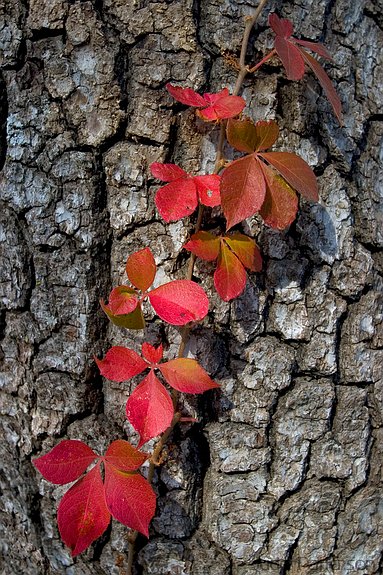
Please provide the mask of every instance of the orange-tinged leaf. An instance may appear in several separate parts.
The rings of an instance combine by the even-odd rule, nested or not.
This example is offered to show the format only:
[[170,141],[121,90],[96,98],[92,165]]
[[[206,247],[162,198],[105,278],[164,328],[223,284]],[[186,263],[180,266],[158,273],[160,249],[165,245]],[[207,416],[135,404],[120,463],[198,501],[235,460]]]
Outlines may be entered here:
[[144,292],[152,285],[156,272],[156,264],[152,253],[150,249],[147,247],[134,253],[128,258],[126,265],[126,271],[129,281],[138,289]]
[[265,152],[258,154],[275,168],[280,174],[293,188],[299,192],[306,198],[312,201],[318,201],[318,187],[316,177],[314,173],[307,163],[301,158],[293,153],[281,152]]
[[121,382],[128,380],[146,369],[148,365],[134,350],[121,346],[114,346],[108,350],[104,359],[102,360],[95,359],[96,362],[102,375],[112,381]]
[[122,471],[129,472],[137,470],[147,460],[149,456],[135,448],[127,441],[119,439],[111,443],[108,448],[103,459],[105,463],[110,464]]
[[342,116],[342,112],[341,103],[338,95],[330,79],[325,71],[316,59],[303,50],[301,52],[303,57],[306,62],[310,67],[318,79],[329,101],[340,124],[342,125],[343,121]]
[[139,473],[128,473],[121,471],[110,465],[105,464],[105,495],[110,514],[124,525],[143,534],[148,537],[149,524],[155,513],[156,501],[156,497],[154,492],[147,480],[142,477]]
[[124,315],[116,315],[112,313],[107,305],[101,300],[100,304],[103,310],[106,314],[112,323],[120,327],[131,329],[143,329],[145,326],[145,321],[142,312],[141,306],[139,303],[136,308],[132,313]]
[[194,321],[198,321],[204,318],[208,311],[209,301],[202,287],[190,280],[176,280],[160,286],[148,294],[150,302],[158,316],[165,321],[173,325],[182,325]]
[[204,175],[192,177],[195,184],[199,200],[203,205],[207,206],[212,207],[220,205],[220,176],[214,174],[210,175]]
[[142,353],[144,357],[149,363],[156,364],[162,359],[163,353],[163,347],[161,343],[158,347],[155,347],[146,342],[142,344]]
[[227,125],[226,132],[228,141],[232,147],[240,151],[250,153],[254,152],[257,147],[257,131],[254,122],[248,118],[244,118],[242,119],[229,119]]
[[256,138],[255,145],[257,151],[266,149],[270,147],[274,144],[277,139],[279,135],[279,128],[276,122],[272,120],[267,121],[260,121],[255,124],[256,132]]
[[221,178],[221,201],[222,207],[227,223],[227,229],[256,213],[261,207],[265,198],[266,188],[264,177],[256,155],[249,155],[232,162],[223,172]]
[[252,238],[237,232],[224,237],[224,241],[228,244],[230,248],[239,259],[244,266],[252,271],[260,271],[262,268],[262,260],[260,252],[255,242]]
[[97,464],[94,468],[72,486],[63,497],[58,508],[57,517],[60,534],[64,542],[71,550],[73,557],[79,554],[89,547],[92,542],[102,535],[108,526],[110,521],[110,514],[105,500],[104,489],[100,471],[100,464]]
[[136,291],[129,287],[124,285],[118,286],[112,290],[109,296],[109,302],[107,307],[113,315],[124,315],[129,314],[134,311],[138,304],[138,300]]
[[134,390],[127,401],[126,408],[126,415],[129,421],[140,435],[139,447],[154,437],[165,431],[170,425],[173,417],[174,411],[172,400],[165,388],[151,370],[148,375]]
[[181,168],[178,165],[170,163],[163,163],[155,162],[150,165],[150,169],[153,176],[158,179],[166,182],[170,182],[180,178],[187,177],[187,173]]
[[205,370],[200,366],[196,360],[189,358],[178,358],[162,364],[158,366],[162,374],[169,385],[180,392],[198,394],[219,387],[209,376]]
[[81,441],[77,440],[63,440],[58,444],[48,453],[33,460],[33,464],[43,476],[48,481],[55,484],[64,484],[77,480],[87,468],[98,456],[91,448]]
[[282,177],[277,174],[264,164],[262,168],[264,172],[267,185],[266,198],[262,207],[260,213],[266,224],[276,229],[283,230],[295,220],[298,208],[298,199],[295,192]]
[[172,97],[178,101],[186,105],[196,107],[203,107],[207,105],[207,103],[205,99],[191,88],[183,88],[179,86],[173,86],[171,83],[166,84],[166,88]]
[[246,272],[242,264],[235,254],[229,249],[222,240],[222,245],[217,268],[214,274],[214,282],[217,292],[224,301],[228,301],[236,297],[242,293],[245,287],[247,277]]
[[193,253],[200,258],[206,261],[214,261],[218,257],[220,249],[220,239],[216,236],[209,232],[204,231],[200,231],[193,235],[187,243],[183,247]]
[[304,62],[300,50],[291,42],[277,35],[274,46],[276,51],[281,60],[286,72],[286,75],[289,80],[299,80],[303,77],[305,69],[304,66]]
[[164,186],[159,188],[155,197],[155,202],[158,210],[161,216],[166,222],[175,221],[187,216],[194,212],[198,204],[198,199],[196,186],[192,178],[185,178],[181,179],[175,180]]

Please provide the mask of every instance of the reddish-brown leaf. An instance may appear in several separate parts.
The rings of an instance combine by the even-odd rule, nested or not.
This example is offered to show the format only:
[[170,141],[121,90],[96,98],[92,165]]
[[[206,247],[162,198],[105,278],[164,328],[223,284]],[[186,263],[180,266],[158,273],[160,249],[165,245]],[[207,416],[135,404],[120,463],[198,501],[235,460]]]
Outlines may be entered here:
[[272,152],[266,153],[264,152],[259,154],[263,158],[274,167],[291,186],[306,198],[312,201],[318,201],[318,189],[316,177],[313,171],[303,159],[293,153],[279,152]]
[[152,285],[156,272],[156,264],[152,253],[150,249],[147,247],[136,252],[129,256],[126,265],[126,271],[129,281],[138,289],[144,292]]
[[160,286],[148,294],[150,302],[158,316],[165,321],[173,325],[182,325],[194,321],[198,321],[204,318],[208,311],[209,301],[202,287],[190,280],[176,280]]
[[148,538],[148,531],[150,522],[154,515],[156,504],[156,497],[154,492],[147,480],[142,477],[139,473],[127,473],[117,469],[111,465],[105,464],[105,492],[106,500],[110,513],[119,521],[124,525],[143,534]]
[[255,124],[256,133],[255,146],[256,151],[264,150],[270,147],[274,144],[278,137],[279,133],[279,128],[275,121],[270,120],[268,121],[260,121]]
[[234,233],[224,237],[224,240],[239,259],[244,266],[252,271],[260,271],[262,268],[262,260],[260,252],[254,240],[251,238],[240,233]]
[[113,381],[120,382],[126,381],[145,370],[149,365],[133,350],[120,346],[114,346],[108,350],[104,359],[102,360],[95,359],[101,374],[108,379]]
[[153,176],[161,181],[170,182],[177,179],[187,177],[187,173],[181,168],[178,165],[170,163],[163,163],[155,162],[150,165],[150,169]]
[[248,118],[241,119],[229,119],[227,125],[226,132],[228,141],[232,147],[240,151],[250,153],[254,152],[256,149],[258,140],[256,127],[253,121]]
[[320,43],[318,43],[310,41],[301,40],[299,39],[295,38],[293,39],[295,43],[305,47],[313,51],[324,58],[328,60],[332,60],[332,56],[331,55],[325,47]]
[[266,198],[262,207],[260,213],[266,224],[274,228],[282,230],[289,226],[295,219],[298,207],[298,199],[296,194],[283,178],[277,174],[271,169],[264,164],[262,168],[264,172],[267,185]]
[[256,213],[261,207],[265,198],[266,188],[264,176],[256,156],[252,154],[239,159],[233,162],[223,171],[221,179],[221,201],[222,207],[227,223],[227,229]]
[[189,358],[178,358],[162,364],[158,366],[162,374],[169,385],[180,392],[196,394],[202,393],[208,390],[220,387],[209,376],[204,369],[200,366],[196,360]]
[[276,51],[281,60],[286,72],[286,75],[289,80],[299,80],[303,77],[305,69],[304,66],[304,62],[300,50],[291,42],[282,37],[276,36],[274,46]]
[[301,50],[302,55],[307,64],[308,64],[318,79],[329,101],[340,124],[343,123],[341,103],[338,95],[330,79],[322,67],[315,58],[303,50]]
[[281,36],[283,38],[289,38],[293,32],[293,25],[291,21],[287,19],[280,19],[276,13],[269,14],[269,24],[277,36]]
[[127,472],[131,472],[137,470],[149,458],[148,454],[143,453],[132,446],[128,441],[118,439],[112,442],[108,448],[103,459],[105,463],[110,464],[122,471]]
[[220,249],[220,239],[216,236],[209,232],[204,231],[200,231],[193,235],[189,241],[183,247],[193,253],[200,258],[207,261],[214,261],[218,257]]
[[247,277],[246,272],[242,264],[235,254],[228,248],[223,240],[222,242],[220,256],[219,256],[217,269],[214,274],[214,282],[217,292],[224,301],[228,301],[236,297],[242,293],[245,287]]
[[60,534],[64,542],[71,550],[73,557],[79,554],[89,547],[92,542],[102,535],[108,526],[110,521],[110,514],[105,500],[104,487],[101,476],[99,463],[92,470],[74,484],[67,492],[62,499],[58,508],[57,517]]
[[149,363],[156,364],[162,359],[163,353],[163,347],[161,343],[158,347],[154,347],[148,343],[147,344],[146,342],[142,344],[142,353],[144,357]]
[[154,437],[165,431],[170,425],[174,414],[173,403],[168,393],[165,388],[151,370],[147,377],[138,385],[128,399],[126,406],[126,416],[130,422],[140,435],[139,447]]
[[33,464],[43,476],[48,481],[55,484],[64,484],[77,480],[87,468],[98,456],[91,448],[81,441],[77,440],[63,440],[48,453],[33,460]]

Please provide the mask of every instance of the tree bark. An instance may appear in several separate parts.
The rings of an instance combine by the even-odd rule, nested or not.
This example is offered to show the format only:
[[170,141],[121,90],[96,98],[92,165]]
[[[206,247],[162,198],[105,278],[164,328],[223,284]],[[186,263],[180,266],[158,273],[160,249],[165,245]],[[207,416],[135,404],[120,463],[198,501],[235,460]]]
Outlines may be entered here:
[[[297,36],[324,42],[335,58],[327,69],[343,102],[344,126],[339,127],[318,85],[309,73],[302,82],[288,82],[276,60],[245,81],[243,93],[252,119],[276,119],[281,129],[278,147],[301,155],[317,172],[321,199],[317,205],[302,200],[297,222],[284,232],[273,231],[254,216],[243,225],[244,231],[255,235],[264,255],[264,272],[250,276],[245,293],[231,303],[222,302],[214,291],[210,265],[197,264],[196,275],[211,296],[210,317],[193,331],[188,349],[222,386],[222,392],[184,399],[184,411],[200,420],[176,430],[154,484],[160,496],[149,541],[139,540],[135,572],[145,575],[326,575],[377,574],[383,572],[382,425],[383,382],[382,377],[382,114],[382,7],[373,1],[312,0],[267,5],[251,38],[247,62],[255,64],[272,44],[266,18],[270,10],[293,20]],[[153,199],[156,187],[147,167],[154,161],[173,161],[190,172],[212,170],[217,130],[196,120],[193,111],[174,103],[163,87],[168,80],[208,92],[235,85],[236,70],[230,64],[239,52],[245,17],[256,9],[239,0],[131,0],[0,0],[0,146],[1,354],[1,498],[3,574],[123,575],[127,561],[126,529],[117,523],[85,553],[73,561],[59,537],[54,509],[66,488],[46,483],[30,463],[64,438],[81,439],[100,453],[115,438],[136,439],[124,416],[124,403],[132,386],[103,381],[96,371],[92,354],[103,354],[111,344],[124,344],[139,350],[144,335],[126,333],[108,325],[97,302],[122,281],[127,255],[148,244],[159,265],[158,283],[184,276],[186,258],[181,250],[195,219],[164,225],[156,212]],[[152,343],[167,338],[171,358],[181,337],[175,328],[165,329],[153,318],[144,336]]]

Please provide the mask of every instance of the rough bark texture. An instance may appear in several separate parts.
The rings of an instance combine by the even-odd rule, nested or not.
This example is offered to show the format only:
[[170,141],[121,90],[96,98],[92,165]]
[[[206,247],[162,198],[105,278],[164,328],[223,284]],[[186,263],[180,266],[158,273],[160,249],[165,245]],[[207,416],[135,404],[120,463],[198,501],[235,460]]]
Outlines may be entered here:
[[[304,2],[270,2],[250,43],[249,57],[256,61],[272,40],[266,25],[268,8],[293,19],[300,36],[325,42],[335,57],[329,70],[342,99],[346,125],[339,128],[313,76],[299,83],[285,81],[279,66],[272,64],[245,82],[244,93],[253,119],[276,118],[282,129],[280,148],[295,151],[315,167],[321,191],[318,206],[302,201],[298,221],[285,233],[270,230],[254,218],[243,227],[256,235],[264,253],[264,273],[251,276],[244,296],[228,305],[211,295],[211,315],[193,334],[189,349],[222,385],[220,393],[185,400],[185,411],[198,414],[201,424],[179,429],[168,447],[166,464],[159,470],[155,485],[160,496],[149,542],[141,541],[136,567],[141,575],[326,575],[377,574],[383,572],[382,413],[382,135],[382,6],[373,1],[311,0]],[[123,575],[126,564],[126,530],[117,523],[89,550],[73,562],[58,535],[54,507],[65,489],[45,483],[33,468],[30,459],[46,451],[63,438],[80,438],[100,452],[115,437],[135,438],[124,418],[124,402],[130,387],[100,380],[91,355],[104,352],[111,343],[126,343],[138,349],[142,339],[109,327],[97,303],[123,275],[123,265],[129,252],[149,244],[161,269],[157,281],[184,275],[185,258],[177,257],[191,227],[184,222],[164,226],[153,207],[155,185],[147,169],[152,161],[174,161],[191,171],[212,169],[216,131],[194,120],[194,113],[173,102],[163,87],[168,80],[211,91],[233,85],[236,75],[224,53],[238,54],[244,18],[256,3],[239,0],[93,0],[0,0],[0,117],[1,209],[0,213],[2,389],[1,498],[3,574]],[[180,338],[176,328],[165,332],[155,320],[148,329],[152,343],[167,335],[172,354]],[[195,273],[209,290],[213,287],[208,265],[199,265]]]

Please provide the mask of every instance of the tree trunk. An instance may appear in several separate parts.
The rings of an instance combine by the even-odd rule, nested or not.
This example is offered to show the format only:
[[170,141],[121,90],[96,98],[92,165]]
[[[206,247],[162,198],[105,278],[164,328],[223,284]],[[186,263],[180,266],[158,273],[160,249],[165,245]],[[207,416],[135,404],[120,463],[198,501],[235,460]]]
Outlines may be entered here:
[[[245,293],[231,303],[222,302],[214,291],[209,266],[197,265],[196,274],[211,295],[211,315],[193,333],[188,349],[222,386],[222,392],[184,400],[184,411],[201,421],[176,430],[154,484],[160,495],[149,541],[139,539],[136,572],[145,575],[324,575],[377,574],[382,572],[383,523],[382,478],[382,207],[382,9],[375,2],[319,1],[302,2],[274,2],[266,7],[251,38],[247,61],[255,64],[272,44],[266,14],[274,10],[294,21],[296,36],[324,42],[335,58],[327,68],[343,101],[344,127],[339,127],[315,79],[308,73],[302,82],[288,82],[276,59],[246,80],[243,93],[253,120],[276,118],[281,129],[278,147],[298,153],[316,169],[320,188],[320,204],[302,201],[297,222],[283,233],[263,226],[258,218],[249,219],[242,229],[255,235],[264,255],[263,273],[250,276]],[[123,406],[131,386],[103,381],[96,371],[92,355],[105,353],[112,342],[139,348],[144,336],[109,326],[97,302],[124,279],[124,262],[130,253],[148,244],[161,268],[159,282],[184,276],[186,259],[181,249],[196,219],[165,225],[156,212],[153,199],[156,187],[147,167],[154,161],[173,161],[190,172],[212,170],[217,129],[196,120],[193,111],[173,102],[163,87],[168,80],[206,92],[233,86],[237,72],[230,63],[239,53],[244,17],[255,10],[240,0],[93,0],[0,0],[0,75],[1,253],[2,434],[1,456],[3,574],[123,574],[127,563],[126,529],[115,521],[104,537],[74,561],[58,535],[55,508],[65,488],[46,483],[30,463],[64,438],[82,439],[101,453],[113,438],[136,438],[125,418]],[[180,335],[174,327],[165,332],[154,319],[144,337],[153,343],[166,336],[171,358]]]

